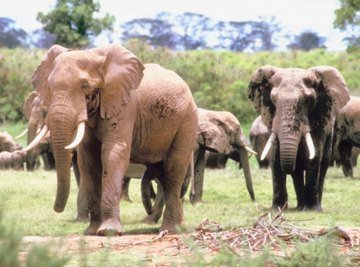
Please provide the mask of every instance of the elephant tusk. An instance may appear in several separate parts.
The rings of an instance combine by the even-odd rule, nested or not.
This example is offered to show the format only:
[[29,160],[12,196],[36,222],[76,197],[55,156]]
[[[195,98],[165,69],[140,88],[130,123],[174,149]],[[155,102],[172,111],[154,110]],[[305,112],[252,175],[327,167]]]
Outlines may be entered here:
[[308,131],[305,135],[305,139],[309,152],[309,159],[313,159],[315,156],[315,149],[313,141],[311,136],[309,132]]
[[257,155],[257,152],[253,150],[253,149],[248,146],[245,146],[245,149],[249,152],[255,155]]
[[267,142],[261,155],[261,158],[259,159],[263,160],[265,159],[267,155],[271,148],[273,142],[275,141],[276,135],[272,132]]
[[27,127],[24,131],[14,138],[17,139],[18,139],[25,135],[28,131]]
[[45,124],[44,126],[40,132],[29,145],[24,148],[23,150],[26,152],[32,149],[33,148],[45,137],[49,130],[47,126]]
[[77,131],[75,138],[72,142],[72,143],[66,146],[65,145],[65,149],[72,149],[76,147],[82,140],[84,136],[85,132],[85,122],[81,122],[78,126]]

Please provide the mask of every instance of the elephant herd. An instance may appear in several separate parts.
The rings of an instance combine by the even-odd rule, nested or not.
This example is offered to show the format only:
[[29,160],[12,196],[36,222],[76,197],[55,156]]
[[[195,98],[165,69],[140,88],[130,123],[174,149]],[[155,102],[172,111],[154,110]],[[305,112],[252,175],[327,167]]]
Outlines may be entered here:
[[[117,44],[106,46],[84,50],[73,50],[57,45],[51,47],[33,74],[32,81],[35,90],[30,93],[24,105],[24,112],[28,121],[28,145],[24,148],[12,148],[6,151],[8,155],[20,154],[16,162],[25,162],[29,170],[34,169],[38,155],[42,156],[45,168],[57,170],[57,188],[54,211],[63,212],[69,195],[71,164],[78,184],[78,218],[91,221],[84,234],[91,235],[121,235],[119,200],[127,195],[127,188],[130,178],[141,177],[141,190],[144,207],[148,215],[144,221],[156,222],[163,216],[160,230],[176,231],[183,221],[182,199],[190,186],[190,201],[194,203],[202,199],[205,166],[223,166],[229,157],[238,162],[243,171],[250,199],[255,200],[249,162],[249,152],[255,154],[260,167],[271,168],[273,184],[272,208],[287,207],[286,175],[292,175],[299,210],[320,210],[325,176],[328,168],[332,161],[342,165],[345,175],[353,176],[351,157],[355,147],[360,146],[360,99],[350,96],[344,79],[336,67],[320,66],[307,69],[266,66],[259,67],[249,79],[248,96],[260,116],[254,122],[250,131],[251,150],[238,120],[232,113],[224,111],[214,111],[198,108],[187,84],[178,74],[155,63],[143,64],[132,52]],[[152,187],[151,180],[158,182],[156,195]],[[2,155],[5,151],[0,153],[0,165],[4,167]],[[10,162],[8,157],[4,162]],[[155,196],[155,202],[150,201]]]

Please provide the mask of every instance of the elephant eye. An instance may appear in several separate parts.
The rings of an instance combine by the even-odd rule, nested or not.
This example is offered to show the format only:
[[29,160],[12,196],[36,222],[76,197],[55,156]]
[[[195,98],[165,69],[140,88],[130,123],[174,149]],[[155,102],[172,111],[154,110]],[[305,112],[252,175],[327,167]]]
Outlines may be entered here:
[[83,91],[87,91],[85,90],[89,89],[89,84],[86,82],[85,82],[81,84],[81,88]]

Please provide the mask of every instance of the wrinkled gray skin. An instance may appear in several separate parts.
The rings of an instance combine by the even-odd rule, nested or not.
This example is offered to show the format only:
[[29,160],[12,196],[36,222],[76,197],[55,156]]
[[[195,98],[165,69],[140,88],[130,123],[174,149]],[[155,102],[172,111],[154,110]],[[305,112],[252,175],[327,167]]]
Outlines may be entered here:
[[353,177],[353,167],[356,163],[357,156],[360,145],[360,97],[351,96],[349,101],[340,111],[336,119],[335,136],[334,140],[333,155],[334,160],[338,161],[342,167],[343,172],[345,176]]
[[1,132],[0,135],[0,169],[11,169],[22,170],[23,168],[23,164],[26,159],[26,154],[19,149],[23,148],[20,145],[15,142],[11,135],[6,132]]
[[[45,124],[45,119],[47,112],[46,108],[41,101],[39,94],[35,91],[31,91],[25,100],[23,107],[24,114],[28,121],[27,130],[27,144],[30,144],[36,136],[38,132]],[[27,152],[27,163],[26,161],[27,170],[34,170],[35,166],[37,165],[38,157],[41,156],[44,164],[44,169],[49,170],[55,170],[55,160],[52,151],[50,140],[50,136],[45,137],[38,146],[28,151]]]
[[[331,156],[333,131],[335,115],[349,101],[349,92],[342,76],[337,69],[329,66],[320,66],[307,69],[289,68],[279,68],[271,66],[263,66],[256,70],[250,82],[248,92],[249,97],[266,126],[270,129],[274,137],[271,147],[270,153],[273,182],[273,197],[272,204],[273,208],[286,208],[288,199],[286,187],[286,178],[288,174],[292,176],[297,199],[297,210],[309,209],[320,211],[324,181]],[[315,146],[311,146],[311,141],[306,143],[305,137],[309,133]],[[314,157],[310,159],[309,149],[314,147]]]
[[176,231],[183,221],[183,212],[180,193],[196,137],[197,113],[196,106],[187,84],[175,73],[156,64],[143,64],[136,56],[120,45],[112,44],[106,46],[85,50],[76,50],[72,51],[57,45],[51,47],[33,76],[32,82],[45,105],[49,108],[45,122],[50,131],[55,159],[58,182],[56,199],[54,206],[55,211],[62,212],[67,202],[70,188],[70,170],[71,152],[65,148],[71,143],[80,125],[85,125],[83,138],[72,145],[77,146],[77,154],[81,177],[79,191],[87,193],[88,207],[90,214],[90,224],[84,233],[90,235],[122,235],[119,204],[123,179],[130,161],[144,164],[149,168],[153,164],[161,164],[162,178],[161,182],[164,189],[165,203],[164,217],[160,230]]
[[[205,164],[205,151],[211,151],[217,153],[221,153],[231,158],[236,159],[243,170],[247,188],[250,196],[253,201],[255,200],[249,164],[248,153],[245,147],[247,144],[239,122],[234,115],[226,111],[213,111],[198,108],[198,115],[197,144],[194,150],[194,192],[190,191],[190,202],[193,204],[202,200]],[[161,190],[158,185],[158,192],[153,206],[151,206],[150,183],[151,179],[156,175],[143,176],[142,183],[142,198],[145,209],[149,215],[143,221],[150,223],[156,223],[161,216],[162,211]],[[191,170],[190,169],[182,189],[184,195],[188,186]]]
[[0,132],[0,152],[4,151],[11,152],[21,149],[21,145],[17,144],[11,135],[6,132]]
[[250,137],[250,141],[251,145],[255,152],[257,152],[256,158],[260,168],[268,168],[269,166],[269,154],[265,159],[261,160],[261,154],[269,138],[271,133],[264,123],[262,121],[261,116],[258,116],[254,121],[251,126],[249,135]]

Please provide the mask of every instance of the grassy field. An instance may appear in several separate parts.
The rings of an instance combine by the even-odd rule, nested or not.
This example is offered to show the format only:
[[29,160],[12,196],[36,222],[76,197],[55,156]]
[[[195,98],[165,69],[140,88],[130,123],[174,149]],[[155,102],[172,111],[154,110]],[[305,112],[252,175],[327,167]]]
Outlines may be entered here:
[[[67,237],[82,234],[86,227],[86,223],[74,222],[76,211],[76,201],[77,187],[74,179],[72,179],[71,192],[67,206],[64,212],[59,214],[55,213],[52,208],[55,195],[56,183],[56,177],[55,172],[39,170],[34,172],[16,171],[0,171],[1,204],[3,211],[2,224],[16,230],[20,236],[54,236]],[[184,204],[185,232],[190,233],[206,218],[220,224],[225,231],[253,225],[263,212],[268,212],[271,205],[272,187],[270,171],[258,169],[254,158],[251,158],[253,180],[256,197],[256,202],[252,202],[246,190],[242,172],[232,162],[223,170],[206,170],[203,202],[193,206],[189,203],[187,194]],[[325,191],[323,197],[323,212],[298,212],[291,210],[297,205],[291,180],[288,178],[289,208],[284,214],[289,221],[302,228],[309,229],[331,228],[337,226],[348,228],[360,227],[359,213],[360,215],[359,192],[360,172],[355,171],[355,178],[344,178],[340,169],[336,168],[330,168],[325,183]],[[122,201],[120,205],[122,223],[125,235],[156,233],[161,225],[147,225],[139,222],[146,215],[141,202],[139,180],[132,180],[130,187],[130,196],[133,202]],[[112,256],[117,263],[125,260],[117,254],[111,254],[107,251],[106,262],[111,262]],[[96,252],[86,257],[96,257],[96,262],[103,262],[104,254]],[[82,266],[79,262],[75,261],[74,266]],[[137,265],[142,262],[140,257],[139,262],[130,262]],[[102,266],[94,264],[90,266]]]

